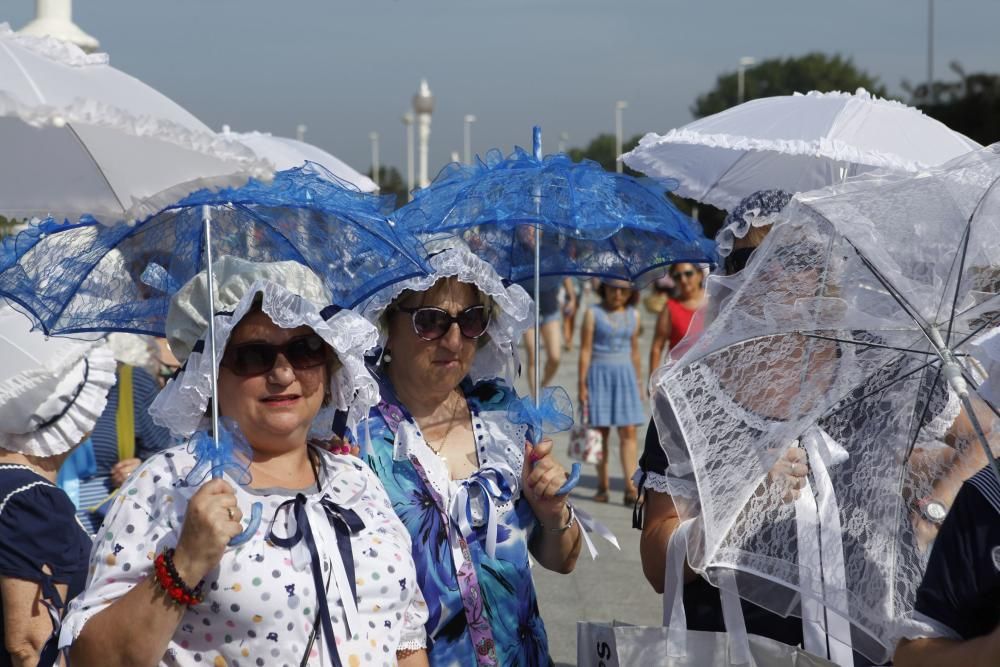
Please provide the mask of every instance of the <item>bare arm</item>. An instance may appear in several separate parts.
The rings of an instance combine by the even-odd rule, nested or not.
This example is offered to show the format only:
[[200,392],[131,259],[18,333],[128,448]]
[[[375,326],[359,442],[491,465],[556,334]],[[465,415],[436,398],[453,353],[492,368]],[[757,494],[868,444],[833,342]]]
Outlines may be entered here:
[[660,366],[663,356],[664,349],[670,337],[671,331],[671,322],[669,310],[665,304],[657,319],[649,359],[649,370],[650,378],[655,369]]
[[581,527],[578,520],[563,531],[570,517],[566,496],[555,495],[567,478],[566,471],[551,454],[552,440],[544,440],[534,447],[527,445],[524,463],[522,489],[539,523],[531,535],[528,549],[541,566],[553,571],[566,574],[573,571],[582,546]]
[[[71,662],[74,666],[115,667],[143,667],[156,665],[162,657],[183,616],[184,607],[167,598],[151,575],[109,606],[90,619],[70,649]],[[178,563],[179,575],[185,577]],[[108,646],[115,646],[117,650],[109,651]],[[135,632],[140,627],[143,632]]]
[[[53,632],[53,628],[49,613],[41,601],[41,585],[35,582],[8,577],[0,577],[0,598],[2,598],[4,623],[3,628],[5,649],[10,654],[14,667],[33,667],[38,664],[43,649]],[[63,584],[55,584],[60,596],[65,599],[68,587]]]
[[897,647],[893,659],[894,664],[898,667],[938,667],[942,665],[960,665],[964,667],[997,667],[1000,663],[1000,626],[990,634],[966,641],[938,638],[924,638],[912,640],[902,639]]
[[578,366],[578,399],[581,405],[586,403],[589,398],[587,388],[587,378],[592,357],[595,322],[594,316],[592,311],[588,309],[585,315],[581,329],[581,341]]
[[[671,495],[646,489],[645,520],[640,539],[640,555],[644,574],[656,593],[663,594],[667,545],[671,536],[681,522]],[[684,584],[693,581],[698,575],[685,565]]]
[[426,650],[422,649],[407,656],[398,658],[398,663],[399,667],[429,667],[429,662]]
[[[150,574],[122,596],[88,620],[70,649],[71,662],[76,667],[143,667],[155,665],[160,661],[183,616],[185,608],[169,599],[163,591],[154,575]],[[174,558],[174,564],[181,579],[193,588],[218,564],[230,538],[240,533],[242,516],[237,506],[234,491],[225,480],[212,480],[201,487],[187,505],[183,527]]]
[[[646,392],[642,379],[641,357],[639,341],[641,330],[641,316],[638,309],[636,309],[636,327],[633,333],[631,343],[631,356],[636,375],[640,396],[644,396]],[[651,367],[650,374],[654,370]]]

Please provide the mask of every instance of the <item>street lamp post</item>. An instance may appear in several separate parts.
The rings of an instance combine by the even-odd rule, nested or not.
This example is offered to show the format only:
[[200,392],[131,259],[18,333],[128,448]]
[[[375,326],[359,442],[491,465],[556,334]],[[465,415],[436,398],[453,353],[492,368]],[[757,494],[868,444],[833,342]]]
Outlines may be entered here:
[[620,100],[615,103],[615,153],[616,173],[623,173],[623,164],[621,159],[623,140],[623,125],[622,114],[623,110],[627,108],[627,102]]
[[428,169],[428,159],[429,139],[431,127],[431,117],[434,107],[434,99],[426,79],[422,79],[418,91],[414,96],[412,102],[418,125],[418,187],[423,188],[429,186]]
[[754,66],[757,62],[755,58],[746,56],[740,58],[738,65],[737,94],[737,103],[742,104],[745,99],[745,74],[746,68]]
[[374,181],[375,185],[380,187],[380,166],[379,143],[379,134],[376,132],[372,132],[368,135],[371,141],[372,161],[372,180]]
[[414,187],[414,132],[413,128],[415,117],[413,113],[408,111],[402,116],[402,121],[405,126],[406,152],[407,186],[407,202],[413,197],[411,193]]
[[929,0],[928,7],[928,39],[927,62],[927,100],[932,103],[936,100],[933,89],[933,49],[934,27],[934,0]]
[[475,115],[469,114],[464,116],[463,139],[464,139],[463,148],[463,155],[465,164],[471,164],[472,159],[471,136],[471,126],[477,119]]
[[557,150],[560,153],[565,153],[568,144],[569,136],[568,132],[564,131],[560,133],[559,138]]

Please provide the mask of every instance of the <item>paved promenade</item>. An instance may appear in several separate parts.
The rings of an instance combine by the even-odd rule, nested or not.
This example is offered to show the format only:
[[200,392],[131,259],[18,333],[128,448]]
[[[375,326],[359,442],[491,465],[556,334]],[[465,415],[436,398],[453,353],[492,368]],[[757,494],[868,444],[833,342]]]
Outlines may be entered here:
[[[535,565],[534,576],[542,614],[548,632],[551,654],[557,665],[576,665],[576,624],[578,620],[610,621],[615,620],[638,625],[660,625],[662,611],[661,598],[651,588],[642,574],[639,553],[639,531],[631,528],[632,510],[622,504],[624,485],[618,460],[617,435],[612,435],[611,463],[612,483],[611,502],[605,505],[592,502],[590,498],[597,490],[596,472],[593,466],[585,466],[582,481],[573,493],[574,502],[610,528],[618,536],[621,552],[601,538],[594,537],[600,556],[593,562],[584,548],[574,572],[569,575],[559,575]],[[561,365],[554,384],[563,386],[575,401],[576,397],[579,334],[572,350],[563,354]],[[651,315],[640,305],[644,331],[641,337],[642,358],[647,360],[654,322]],[[557,434],[554,438],[556,454],[568,468],[566,457],[567,434]],[[645,430],[643,426],[639,431],[640,454]],[[527,383],[522,381],[521,392],[527,393]],[[578,315],[578,326],[583,317]]]

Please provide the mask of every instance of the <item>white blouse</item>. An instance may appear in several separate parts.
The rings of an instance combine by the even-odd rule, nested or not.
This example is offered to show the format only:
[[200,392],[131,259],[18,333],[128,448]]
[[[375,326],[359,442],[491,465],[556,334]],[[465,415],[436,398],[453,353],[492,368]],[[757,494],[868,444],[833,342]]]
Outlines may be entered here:
[[[378,478],[357,459],[321,452],[320,491],[305,492],[305,511],[319,554],[338,655],[344,666],[396,665],[396,650],[424,647],[427,610],[416,581],[409,534],[398,519]],[[162,659],[160,665],[300,666],[317,614],[317,598],[308,547],[304,539],[290,548],[280,548],[267,539],[270,528],[279,539],[296,533],[291,506],[295,491],[246,489],[228,480],[236,489],[237,500],[246,524],[253,502],[263,503],[263,519],[255,535],[243,545],[226,550],[218,567],[205,576],[204,602],[187,610]],[[188,500],[198,489],[183,481],[195,459],[183,446],[169,449],[149,459],[121,488],[110,512],[94,541],[86,591],[71,603],[59,641],[65,647],[78,637],[87,621],[152,573],[154,559],[163,549],[176,546]],[[355,605],[350,604],[349,583],[336,536],[320,501],[355,511],[365,526],[349,538],[357,596]],[[309,653],[309,666],[331,665],[321,623],[318,636]]]

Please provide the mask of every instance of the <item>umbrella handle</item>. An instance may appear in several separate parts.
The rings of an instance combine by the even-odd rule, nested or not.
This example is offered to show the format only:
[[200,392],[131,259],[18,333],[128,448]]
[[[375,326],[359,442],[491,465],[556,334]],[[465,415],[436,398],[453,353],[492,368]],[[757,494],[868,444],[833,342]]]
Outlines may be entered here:
[[242,532],[231,539],[228,544],[232,547],[237,547],[242,545],[248,541],[258,531],[262,518],[262,502],[253,502],[251,510],[251,514],[247,528]]
[[567,494],[577,486],[580,480],[582,466],[580,462],[574,462],[571,467],[568,479],[566,481],[556,492],[556,496],[562,496]]

